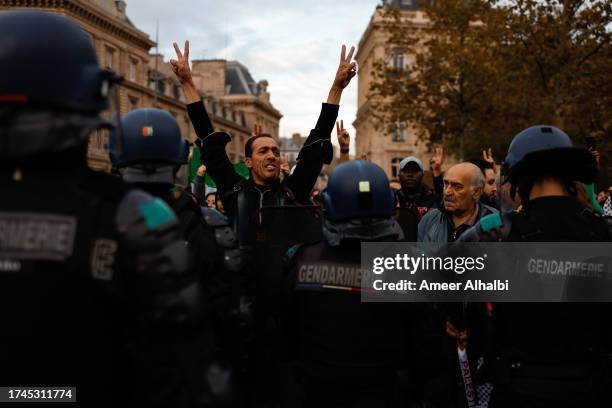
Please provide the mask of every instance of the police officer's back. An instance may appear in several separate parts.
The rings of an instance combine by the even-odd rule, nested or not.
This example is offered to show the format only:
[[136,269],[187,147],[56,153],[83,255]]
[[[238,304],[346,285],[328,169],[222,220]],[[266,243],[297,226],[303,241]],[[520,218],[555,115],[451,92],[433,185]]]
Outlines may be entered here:
[[307,406],[353,406],[357,403],[378,404],[393,403],[396,380],[396,369],[403,366],[408,348],[410,310],[399,304],[361,304],[361,280],[368,278],[360,266],[361,242],[376,241],[395,241],[402,238],[401,229],[392,217],[394,210],[394,198],[383,170],[368,161],[354,161],[338,165],[331,175],[327,189],[323,194],[324,220],[324,241],[295,247],[290,250],[286,285],[289,308],[286,320],[290,333],[289,348],[295,363],[294,374],[303,387],[303,400]]
[[168,112],[153,108],[143,108],[129,112],[121,118],[122,146],[117,145],[118,137],[111,138],[110,148],[112,164],[125,181],[163,199],[176,213],[179,221],[181,233],[193,260],[201,287],[206,296],[204,301],[206,312],[201,315],[200,329],[197,338],[192,343],[194,348],[191,356],[194,360],[200,356],[201,364],[212,364],[222,358],[222,354],[233,359],[237,347],[227,347],[238,340],[232,322],[232,286],[239,277],[234,276],[241,268],[237,245],[233,232],[221,213],[199,205],[195,196],[175,184],[178,171],[187,161],[189,145],[182,137],[178,123]]
[[[77,401],[91,406],[117,406],[135,402],[179,406],[183,402],[196,400],[172,380],[172,350],[199,303],[197,286],[189,265],[174,213],[162,202],[141,191],[131,190],[114,177],[89,170],[86,163],[87,135],[103,122],[98,113],[107,107],[107,95],[116,76],[99,68],[89,37],[75,24],[64,18],[45,12],[0,12],[0,190],[0,314],[5,326],[0,342],[0,384],[28,386],[77,386]],[[168,369],[154,365],[162,360]]]
[[[609,318],[607,305],[580,303],[498,303],[493,305],[491,322],[494,336],[487,341],[492,345],[489,360],[491,379],[496,385],[490,407],[509,406],[607,406],[602,400],[602,368],[604,364],[606,334]],[[575,196],[574,181],[592,182],[596,174],[595,160],[586,149],[574,148],[568,136],[559,129],[549,126],[534,126],[518,134],[511,143],[502,172],[512,197],[519,196],[522,207],[519,212],[505,214],[498,228],[482,233],[482,223],[466,233],[465,240],[478,240],[477,233],[486,235],[483,240],[501,240],[511,242],[599,242],[612,240],[609,227],[606,221],[578,203]]]

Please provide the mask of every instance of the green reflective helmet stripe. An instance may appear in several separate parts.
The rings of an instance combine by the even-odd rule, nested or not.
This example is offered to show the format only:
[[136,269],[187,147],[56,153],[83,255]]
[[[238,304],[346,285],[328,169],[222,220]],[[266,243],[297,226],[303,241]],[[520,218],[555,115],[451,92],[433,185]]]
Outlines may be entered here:
[[503,221],[499,213],[494,213],[481,218],[480,223],[481,228],[483,232],[487,232],[493,230],[501,228],[503,225]]
[[140,212],[144,219],[146,226],[151,230],[156,229],[163,225],[176,220],[176,216],[172,210],[163,200],[157,198],[155,199],[144,203],[139,206]]
[[291,247],[286,251],[285,256],[290,257],[294,255],[299,248],[301,246],[298,244]]

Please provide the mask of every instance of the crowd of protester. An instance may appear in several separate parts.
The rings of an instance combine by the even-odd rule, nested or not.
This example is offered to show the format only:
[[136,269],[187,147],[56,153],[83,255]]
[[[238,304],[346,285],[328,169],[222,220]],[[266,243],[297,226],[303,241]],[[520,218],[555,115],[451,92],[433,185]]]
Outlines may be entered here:
[[[533,126],[517,134],[503,163],[495,163],[490,148],[483,146],[482,156],[446,166],[443,146],[434,146],[427,170],[422,157],[408,156],[400,162],[398,179],[389,180],[382,169],[365,158],[349,159],[350,136],[338,116],[342,94],[357,72],[353,49],[343,47],[326,101],[291,170],[281,154],[278,141],[256,124],[243,149],[249,178],[238,175],[225,150],[232,136],[215,130],[191,76],[188,41],[170,64],[184,91],[202,162],[188,188],[176,188],[178,170],[189,161],[190,147],[170,113],[154,108],[137,109],[121,116],[119,123],[108,124],[98,115],[109,106],[109,89],[119,78],[99,67],[87,35],[67,18],[37,11],[0,13],[0,274],[0,309],[7,328],[0,340],[0,385],[77,386],[78,401],[85,406],[242,407],[529,407],[610,406],[612,382],[612,342],[607,305],[577,305],[394,303],[361,303],[361,243],[370,242],[452,243],[471,237],[489,241],[492,232],[478,236],[483,220],[515,220],[505,231],[499,223],[498,241],[611,241],[612,187],[593,196],[600,153],[572,146],[569,136],[553,126]],[[97,173],[86,167],[86,134],[103,127],[111,127],[109,147],[114,175]],[[325,190],[313,188],[322,169],[334,160],[331,136],[335,125],[341,155]],[[470,385],[457,367],[466,344],[479,345],[470,362],[478,376]],[[50,70],[36,72],[46,82],[34,81],[24,70],[35,65],[36,52],[44,52]],[[454,319],[457,308],[478,314],[477,324]],[[425,183],[426,170],[431,173],[431,186]]]

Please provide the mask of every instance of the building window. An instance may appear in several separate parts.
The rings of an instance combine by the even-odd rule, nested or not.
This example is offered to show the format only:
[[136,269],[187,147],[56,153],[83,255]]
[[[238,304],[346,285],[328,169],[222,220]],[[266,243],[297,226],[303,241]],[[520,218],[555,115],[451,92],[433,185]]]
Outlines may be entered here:
[[157,85],[157,92],[161,94],[165,94],[166,90],[166,85],[164,81],[159,79],[156,81]]
[[397,123],[393,126],[392,133],[392,141],[400,143],[401,142],[405,142],[406,137],[405,124],[402,122],[398,123]]
[[181,99],[181,95],[179,86],[175,84],[173,86],[173,95],[175,99],[179,100]]
[[89,145],[90,149],[100,152],[104,152],[107,151],[108,143],[108,137],[107,130],[103,129],[96,129],[92,134],[92,136],[89,141]]
[[405,62],[405,58],[404,54],[399,52],[395,52],[392,57],[391,62],[392,68],[395,69],[400,70],[404,70],[406,67]]
[[137,81],[137,69],[138,63],[136,60],[132,59],[130,59],[129,64],[129,80],[135,82]]
[[130,111],[135,110],[139,108],[139,99],[136,97],[129,96]]
[[105,52],[105,64],[106,68],[113,69],[114,59],[114,55],[115,51],[111,48],[110,47],[106,47]]
[[391,178],[397,178],[399,174],[400,167],[400,163],[402,159],[403,158],[393,158],[391,161]]

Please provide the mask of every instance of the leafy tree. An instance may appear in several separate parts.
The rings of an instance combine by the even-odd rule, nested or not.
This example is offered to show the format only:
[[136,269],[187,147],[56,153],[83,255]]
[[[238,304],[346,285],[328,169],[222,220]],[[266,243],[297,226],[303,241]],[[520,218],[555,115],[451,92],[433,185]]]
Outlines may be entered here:
[[441,141],[460,158],[479,155],[482,148],[492,146],[497,158],[503,157],[509,142],[516,133],[531,125],[547,123],[560,127],[573,137],[577,144],[583,144],[584,136],[595,136],[601,148],[607,181],[612,175],[612,145],[610,138],[612,131],[612,49],[610,29],[612,14],[612,3],[606,0],[511,0],[445,0],[421,4],[431,21],[425,29],[419,29],[409,23],[402,12],[389,7],[384,13],[388,38],[387,55],[402,54],[415,57],[413,63],[404,69],[394,67],[386,60],[377,61],[374,70],[374,81],[370,94],[378,126],[390,127],[397,122],[408,122],[414,124],[419,137],[430,142]]

